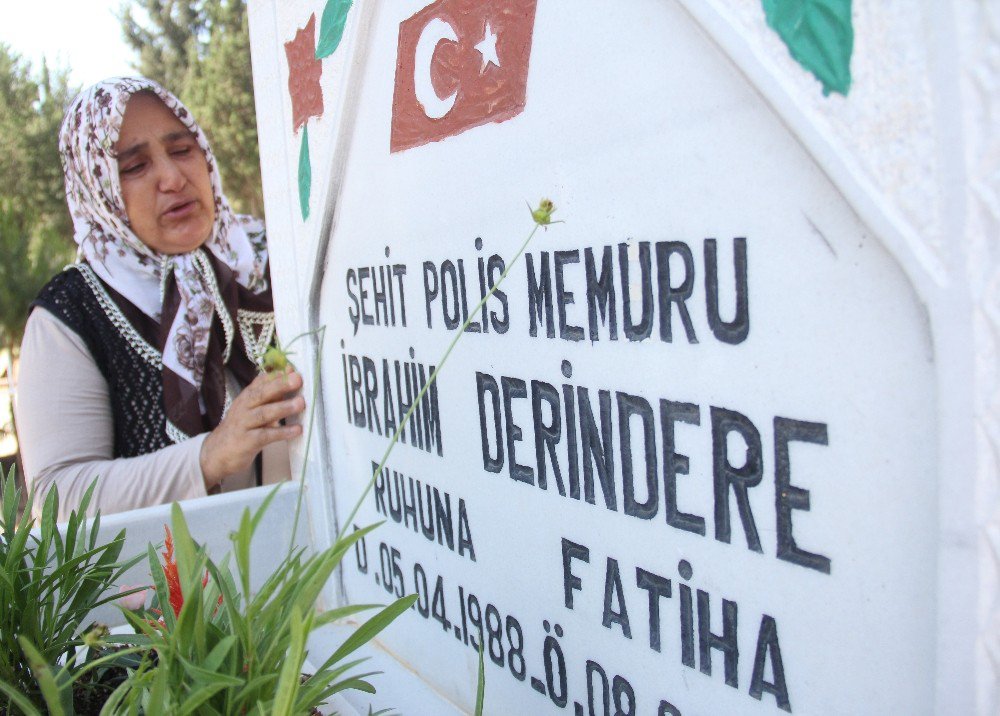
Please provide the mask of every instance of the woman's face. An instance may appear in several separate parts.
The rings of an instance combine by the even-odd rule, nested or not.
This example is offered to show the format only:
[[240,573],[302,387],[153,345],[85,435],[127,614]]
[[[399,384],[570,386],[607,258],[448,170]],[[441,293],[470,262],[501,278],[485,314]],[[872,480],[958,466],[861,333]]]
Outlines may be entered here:
[[132,230],[147,246],[163,254],[177,254],[192,251],[204,243],[211,235],[215,216],[214,197],[206,159],[194,136],[157,96],[147,93],[137,93],[130,98],[127,104],[116,149],[121,189],[126,211]]

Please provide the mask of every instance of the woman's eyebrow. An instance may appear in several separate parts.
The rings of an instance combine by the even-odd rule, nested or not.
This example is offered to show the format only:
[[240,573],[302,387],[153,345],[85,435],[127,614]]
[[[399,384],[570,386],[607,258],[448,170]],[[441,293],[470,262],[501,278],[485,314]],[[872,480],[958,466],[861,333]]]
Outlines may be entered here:
[[117,153],[116,158],[119,162],[135,154],[148,147],[148,142],[143,141],[135,144],[124,150]]
[[161,137],[161,142],[166,143],[173,142],[181,139],[188,138],[194,139],[194,135],[188,130],[184,129],[185,130],[179,130],[166,134]]
[[[194,135],[186,129],[168,133],[160,137],[161,144],[167,144],[187,138],[194,139]],[[116,156],[117,160],[121,161],[149,147],[149,141],[141,141],[120,152]]]

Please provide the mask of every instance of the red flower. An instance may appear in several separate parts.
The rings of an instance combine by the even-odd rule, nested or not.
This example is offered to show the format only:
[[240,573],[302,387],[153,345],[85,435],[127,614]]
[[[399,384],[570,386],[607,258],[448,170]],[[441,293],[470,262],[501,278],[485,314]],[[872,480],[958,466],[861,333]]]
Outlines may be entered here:
[[315,57],[315,30],[316,18],[313,12],[304,28],[298,29],[292,41],[284,43],[289,70],[288,88],[293,110],[293,131],[297,132],[300,127],[304,125],[309,118],[322,116],[324,109],[322,90],[320,83],[322,71],[322,62]]
[[163,568],[168,587],[169,597],[169,602],[176,616],[179,616],[183,603],[183,598],[177,565],[173,553],[173,544],[172,535],[169,528],[165,525],[166,536],[165,541],[164,564]]

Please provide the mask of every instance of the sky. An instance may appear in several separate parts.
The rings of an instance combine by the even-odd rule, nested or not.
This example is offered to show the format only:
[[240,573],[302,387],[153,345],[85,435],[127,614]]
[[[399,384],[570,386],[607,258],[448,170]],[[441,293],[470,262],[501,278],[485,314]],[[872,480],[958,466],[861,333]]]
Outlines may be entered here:
[[121,26],[115,15],[123,4],[123,0],[0,0],[0,41],[31,62],[34,69],[39,70],[43,55],[49,62],[50,67],[69,68],[71,83],[80,86],[88,85],[110,76],[135,73],[130,64],[134,57],[122,38]]

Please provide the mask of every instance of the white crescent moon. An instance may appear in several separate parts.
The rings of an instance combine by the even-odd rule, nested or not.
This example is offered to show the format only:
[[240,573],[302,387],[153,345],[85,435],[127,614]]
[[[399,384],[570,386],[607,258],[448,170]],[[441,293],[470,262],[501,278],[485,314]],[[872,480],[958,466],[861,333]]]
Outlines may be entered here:
[[427,116],[433,119],[440,119],[450,112],[456,101],[457,91],[445,98],[439,97],[433,86],[431,79],[431,65],[434,52],[439,42],[445,38],[458,43],[458,38],[452,25],[441,18],[434,18],[423,28],[415,51],[414,84],[417,101],[422,105]]

